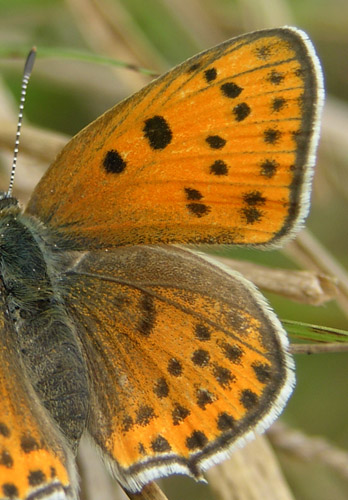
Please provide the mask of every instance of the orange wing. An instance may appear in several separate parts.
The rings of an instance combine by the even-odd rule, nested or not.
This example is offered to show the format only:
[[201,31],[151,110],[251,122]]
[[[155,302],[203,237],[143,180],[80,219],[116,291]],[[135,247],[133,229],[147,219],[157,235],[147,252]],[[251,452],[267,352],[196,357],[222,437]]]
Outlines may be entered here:
[[[25,369],[15,348],[16,340],[11,331],[12,326],[8,325],[5,319],[5,307],[3,303],[0,318],[0,397],[1,405],[0,428],[0,500],[10,500],[15,498],[19,500],[40,499],[77,500],[77,483],[73,456],[53,421],[41,404],[30,383],[26,377]],[[2,289],[0,297],[4,297],[6,293]]]
[[251,33],[228,41],[185,62],[107,112],[72,139],[63,150],[36,188],[26,210],[68,237],[76,249],[109,247],[128,244],[174,242],[258,244],[275,243],[292,233],[304,219],[308,209],[311,173],[318,134],[318,117],[322,102],[322,83],[320,67],[311,44],[304,33],[293,28],[282,28]]
[[63,278],[66,289],[66,303],[77,329],[88,364],[92,386],[88,430],[96,442],[111,470],[126,489],[137,492],[150,480],[176,473],[183,473],[198,478],[202,478],[202,471],[226,458],[233,449],[270,425],[283,408],[291,392],[294,381],[291,358],[287,355],[287,339],[280,323],[255,288],[237,273],[227,272],[194,254],[172,246],[151,247],[143,245],[85,254]]

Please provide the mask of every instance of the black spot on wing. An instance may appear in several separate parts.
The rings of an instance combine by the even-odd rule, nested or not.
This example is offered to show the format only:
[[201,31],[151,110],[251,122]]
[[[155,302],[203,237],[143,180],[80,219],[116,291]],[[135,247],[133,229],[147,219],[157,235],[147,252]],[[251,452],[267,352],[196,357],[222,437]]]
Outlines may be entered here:
[[246,390],[243,390],[240,397],[240,401],[246,410],[250,410],[256,406],[258,402],[258,396],[252,391],[248,389],[244,389]]
[[134,427],[134,423],[133,419],[130,415],[126,415],[123,419],[122,424],[122,429],[124,432],[128,432],[129,431]]
[[267,178],[271,178],[275,175],[277,170],[280,166],[278,162],[272,159],[266,159],[261,163],[260,168],[260,174],[265,177]]
[[236,84],[237,83],[232,82],[228,82],[223,84],[222,84],[220,88],[223,95],[224,96],[228,98],[235,98],[239,96],[243,90],[244,89]]
[[213,374],[215,378],[221,387],[226,388],[235,380],[235,376],[230,372],[230,370],[224,367],[217,365],[215,365],[213,370]]
[[221,346],[222,351],[224,355],[227,359],[233,363],[237,364],[241,362],[241,359],[244,353],[242,349],[242,348],[237,345],[233,345],[226,342],[223,342]]
[[203,367],[208,365],[210,359],[210,355],[209,352],[203,349],[199,349],[195,351],[194,352],[191,358],[193,362],[196,366]]
[[214,68],[209,68],[204,72],[204,76],[208,84],[209,83],[213,81],[217,78],[217,70]]
[[185,188],[185,192],[186,194],[187,200],[200,200],[204,197],[203,196],[197,189],[189,188]]
[[177,404],[172,412],[172,415],[173,425],[178,425],[186,419],[190,414],[190,410],[187,408],[179,404]]
[[197,324],[195,328],[195,336],[198,340],[205,341],[210,340],[211,336],[211,334],[209,330],[205,325],[201,324]]
[[196,430],[192,432],[192,433],[186,440],[186,445],[189,450],[201,449],[202,448],[207,444],[208,440],[208,439],[205,434],[201,431]]
[[284,74],[276,70],[272,70],[267,77],[267,81],[268,81],[274,85],[279,85],[283,81],[285,77]]
[[150,335],[153,329],[155,324],[156,312],[153,297],[145,293],[141,298],[139,306],[140,314],[141,312],[138,328],[139,332],[146,337]]
[[151,420],[155,418],[154,408],[150,407],[151,406],[144,405],[139,408],[137,412],[136,418],[136,422],[138,425],[145,426],[149,424]]
[[261,220],[263,216],[263,212],[259,210],[260,209],[253,207],[249,207],[251,208],[245,208],[241,209],[241,213],[247,225],[248,224],[253,224]]
[[271,56],[272,54],[272,50],[270,46],[268,45],[264,45],[259,47],[255,50],[255,51],[257,58],[264,61],[268,60]]
[[46,476],[44,472],[42,470],[38,469],[38,470],[31,470],[28,476],[28,481],[30,486],[37,486],[45,482],[46,480]]
[[171,450],[171,447],[169,443],[163,436],[159,435],[151,442],[151,447],[154,452],[166,452]]
[[244,120],[248,117],[251,112],[251,109],[247,103],[243,102],[235,106],[232,111],[235,119],[238,123]]
[[227,413],[228,412],[223,412],[218,415],[217,424],[217,426],[220,431],[226,431],[230,430],[234,428],[236,423],[234,417]]
[[182,366],[180,362],[176,359],[175,358],[171,358],[168,363],[167,369],[169,374],[174,376],[176,377],[181,375],[182,373]]
[[155,150],[161,150],[167,147],[171,143],[173,135],[170,127],[168,123],[163,116],[157,115],[153,117],[146,120],[143,129],[144,135],[148,141],[151,148]]
[[153,391],[156,396],[161,399],[167,397],[169,393],[169,387],[164,377],[160,377],[156,382],[154,386]]
[[211,404],[216,398],[208,391],[204,389],[199,389],[197,392],[197,403],[200,408],[204,410],[205,410],[207,405]]
[[191,214],[199,218],[209,214],[211,210],[210,207],[202,203],[190,203],[186,205]]
[[272,100],[271,106],[271,110],[274,112],[278,112],[282,110],[286,105],[286,99],[285,99],[281,97],[277,97]]
[[125,161],[119,153],[115,150],[109,150],[105,155],[103,161],[103,166],[105,171],[109,174],[117,174],[122,173],[125,169],[127,165]]
[[39,450],[40,448],[39,444],[37,442],[33,437],[26,435],[24,436],[22,436],[20,446],[21,444],[21,448],[24,453],[29,453],[35,450]]
[[210,173],[217,176],[224,176],[228,174],[228,166],[225,161],[221,160],[216,160],[210,167]]
[[14,499],[18,497],[18,490],[16,486],[12,483],[4,483],[2,486],[2,490],[5,497],[10,499]]
[[0,458],[0,465],[2,465],[6,467],[7,468],[12,468],[13,464],[13,459],[11,455],[8,450],[4,449],[1,451]]
[[7,425],[2,422],[0,422],[0,435],[4,437],[10,437],[11,434],[9,429]]
[[206,141],[210,147],[210,148],[215,149],[221,149],[225,146],[226,142],[226,140],[221,137],[217,135],[211,135],[206,138]]
[[265,363],[258,362],[254,362],[251,366],[253,369],[257,378],[261,383],[265,384],[270,381],[271,375],[271,366]]
[[249,206],[258,206],[263,205],[266,203],[266,199],[262,194],[260,191],[250,191],[243,194],[243,201]]
[[274,145],[278,143],[281,136],[282,135],[280,131],[276,129],[272,128],[269,128],[264,131],[264,142],[267,144]]
[[189,74],[190,73],[194,72],[200,68],[200,63],[196,63],[192,64],[188,69]]

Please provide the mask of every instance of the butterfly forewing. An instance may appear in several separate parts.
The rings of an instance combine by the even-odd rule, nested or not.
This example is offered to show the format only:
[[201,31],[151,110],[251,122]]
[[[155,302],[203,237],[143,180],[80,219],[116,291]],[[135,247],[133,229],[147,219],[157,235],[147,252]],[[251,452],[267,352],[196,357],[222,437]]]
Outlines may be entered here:
[[241,36],[207,51],[182,64],[109,111],[77,135],[63,150],[39,184],[32,197],[27,210],[69,237],[74,248],[97,248],[144,243],[174,242],[260,244],[276,242],[292,233],[307,214],[313,153],[317,142],[317,121],[322,99],[322,84],[320,71],[313,48],[302,32],[291,28],[279,30],[267,30]]

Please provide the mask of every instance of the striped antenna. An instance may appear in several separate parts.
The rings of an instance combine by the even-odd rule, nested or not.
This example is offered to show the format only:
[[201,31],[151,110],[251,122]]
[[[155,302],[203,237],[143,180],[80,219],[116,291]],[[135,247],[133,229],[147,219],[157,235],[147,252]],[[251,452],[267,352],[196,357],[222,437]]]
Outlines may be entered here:
[[19,148],[19,142],[21,131],[22,122],[24,105],[25,101],[28,82],[32,71],[36,55],[36,49],[34,46],[29,53],[26,60],[24,68],[24,72],[22,82],[20,103],[19,108],[19,112],[16,136],[14,152],[13,160],[10,179],[9,186],[6,197],[11,197],[13,186],[16,167]]

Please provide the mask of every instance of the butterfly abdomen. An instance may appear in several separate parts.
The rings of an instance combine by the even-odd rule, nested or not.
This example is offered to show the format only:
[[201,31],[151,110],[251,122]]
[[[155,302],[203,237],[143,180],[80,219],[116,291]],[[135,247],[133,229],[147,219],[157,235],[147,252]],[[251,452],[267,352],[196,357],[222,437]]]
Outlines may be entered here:
[[50,245],[45,242],[44,228],[33,220],[21,214],[20,210],[12,205],[0,212],[0,253],[1,279],[5,288],[7,310],[5,314],[15,334],[21,359],[25,368],[26,374],[44,406],[56,422],[75,451],[85,426],[88,408],[88,382],[86,366],[75,333],[74,328],[66,314],[58,282],[58,273],[54,266]]

